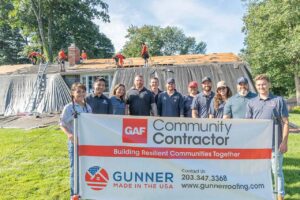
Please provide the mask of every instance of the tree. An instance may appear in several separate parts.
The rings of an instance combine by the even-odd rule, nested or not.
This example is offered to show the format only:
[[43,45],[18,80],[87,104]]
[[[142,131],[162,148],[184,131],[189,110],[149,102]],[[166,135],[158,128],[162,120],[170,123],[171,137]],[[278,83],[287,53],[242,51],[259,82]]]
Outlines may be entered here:
[[101,0],[68,0],[64,1],[48,0],[14,0],[13,3],[14,9],[11,13],[11,20],[14,25],[22,28],[24,34],[29,37],[30,40],[37,40],[32,42],[38,42],[47,58],[51,61],[54,53],[59,51],[60,48],[66,48],[71,43],[75,42],[78,47],[85,47],[90,55],[94,55],[96,39],[94,37],[99,39],[104,35],[99,33],[99,28],[91,21],[94,19],[100,19],[106,22],[109,22],[108,9],[108,5]]
[[193,37],[187,37],[182,30],[176,27],[172,27],[168,26],[164,28],[157,26],[144,25],[143,27],[132,26],[128,28],[128,34],[126,35],[127,41],[123,48],[123,52],[125,56],[132,57],[136,57],[140,56],[141,48],[141,43],[146,42],[148,46],[150,54],[153,56],[171,55],[186,54],[194,54],[205,53],[206,49],[206,43],[202,42],[196,43],[196,39]]
[[296,88],[297,104],[300,105],[300,24],[300,2],[292,0],[291,1],[259,0],[254,1],[248,0],[248,9],[246,14],[244,17],[244,28],[243,30],[246,36],[245,41],[246,48],[244,50],[244,56],[252,68],[254,74],[267,73],[272,79],[272,87],[273,92],[283,95],[288,95],[295,92]]

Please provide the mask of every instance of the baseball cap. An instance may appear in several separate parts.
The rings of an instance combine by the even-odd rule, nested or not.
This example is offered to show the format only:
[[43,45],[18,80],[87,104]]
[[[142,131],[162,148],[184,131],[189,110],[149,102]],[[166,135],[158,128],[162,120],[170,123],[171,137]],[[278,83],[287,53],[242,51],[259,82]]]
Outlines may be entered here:
[[167,80],[167,84],[173,83],[174,85],[175,82],[174,78],[168,78]]
[[217,88],[227,87],[226,83],[224,82],[226,81],[219,81],[217,84]]
[[237,84],[239,84],[243,83],[248,84],[248,79],[244,77],[240,77],[239,79],[238,77]]
[[205,77],[202,79],[202,83],[206,81],[212,82],[210,77]]
[[197,88],[198,87],[198,83],[195,81],[191,81],[188,86],[190,88]]

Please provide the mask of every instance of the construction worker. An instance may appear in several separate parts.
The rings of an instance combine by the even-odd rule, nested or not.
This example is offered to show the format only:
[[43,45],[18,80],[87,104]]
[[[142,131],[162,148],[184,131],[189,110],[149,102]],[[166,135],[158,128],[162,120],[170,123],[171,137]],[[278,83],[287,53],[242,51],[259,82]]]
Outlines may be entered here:
[[145,62],[144,63],[144,67],[148,67],[148,64],[149,54],[147,45],[143,42],[142,44],[142,48],[141,55]]
[[124,63],[124,59],[126,59],[125,56],[123,56],[120,52],[116,54],[113,58],[115,61],[118,69],[119,68],[123,68],[124,66],[123,67]]
[[43,58],[42,54],[41,54],[38,52],[35,51],[31,52],[28,56],[28,57],[33,65],[36,65],[38,60],[38,58]]
[[81,57],[82,61],[87,60],[87,53],[83,50],[82,49]]
[[61,72],[64,72],[65,70],[65,61],[67,58],[67,57],[63,49],[61,49],[58,54],[58,60],[60,64],[60,68]]

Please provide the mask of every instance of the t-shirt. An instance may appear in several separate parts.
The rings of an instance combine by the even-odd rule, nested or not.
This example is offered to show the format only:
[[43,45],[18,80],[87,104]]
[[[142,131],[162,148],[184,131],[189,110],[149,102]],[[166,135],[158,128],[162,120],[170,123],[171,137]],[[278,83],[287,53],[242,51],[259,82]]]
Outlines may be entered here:
[[189,95],[185,96],[183,98],[183,105],[184,113],[184,117],[192,117],[192,108],[191,108],[194,97],[193,97]]
[[198,117],[203,118],[208,118],[208,113],[210,105],[211,102],[215,94],[216,93],[212,92],[208,95],[206,95],[202,92],[201,92],[193,99],[192,106],[191,106],[193,110],[197,110],[198,112]]
[[157,107],[158,111],[158,115],[161,116],[176,117],[180,117],[180,115],[183,115],[183,98],[181,94],[179,92],[175,91],[170,97],[167,92],[163,92],[159,94],[158,99]]
[[214,100],[212,100],[210,105],[209,112],[210,115],[213,115],[214,118],[223,118],[223,117],[224,108],[226,103],[227,102],[223,101],[219,104],[218,109],[215,109],[214,104],[215,104]]
[[129,109],[130,115],[145,116],[150,116],[151,106],[151,104],[155,103],[154,97],[150,91],[144,87],[143,87],[141,91],[133,87],[134,88],[129,89],[126,94],[126,98],[125,102],[129,105]]

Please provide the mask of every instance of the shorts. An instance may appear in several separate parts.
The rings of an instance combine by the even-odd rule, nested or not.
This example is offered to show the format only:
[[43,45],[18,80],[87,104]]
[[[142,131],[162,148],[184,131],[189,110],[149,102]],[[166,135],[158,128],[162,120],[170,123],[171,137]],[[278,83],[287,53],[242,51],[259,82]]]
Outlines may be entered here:
[[142,57],[142,58],[146,60],[147,59],[149,58],[149,54],[147,52],[143,54]]

